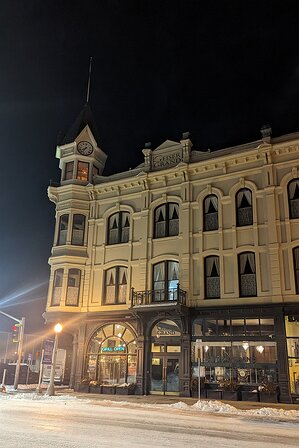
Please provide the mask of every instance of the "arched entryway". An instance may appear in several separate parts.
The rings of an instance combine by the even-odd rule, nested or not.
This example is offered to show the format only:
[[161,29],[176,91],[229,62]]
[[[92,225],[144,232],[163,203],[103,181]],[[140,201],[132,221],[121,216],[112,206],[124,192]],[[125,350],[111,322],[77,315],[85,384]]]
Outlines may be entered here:
[[180,391],[180,375],[181,353],[181,332],[177,324],[171,320],[165,320],[160,321],[154,325],[151,334],[150,370],[150,394],[175,395],[179,395]]
[[88,344],[86,361],[85,376],[91,380],[95,380],[104,385],[120,385],[126,383],[136,383],[136,337],[132,329],[121,323],[113,323],[101,327],[93,334]]

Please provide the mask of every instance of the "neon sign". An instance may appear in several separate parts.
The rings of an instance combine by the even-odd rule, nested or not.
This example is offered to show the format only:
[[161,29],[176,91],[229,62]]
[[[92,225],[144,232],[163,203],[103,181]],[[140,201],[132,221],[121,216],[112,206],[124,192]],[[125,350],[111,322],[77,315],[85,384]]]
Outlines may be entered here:
[[117,346],[119,347],[113,347],[115,348],[109,347],[103,347],[101,351],[104,352],[123,352],[125,351],[125,347],[121,346]]

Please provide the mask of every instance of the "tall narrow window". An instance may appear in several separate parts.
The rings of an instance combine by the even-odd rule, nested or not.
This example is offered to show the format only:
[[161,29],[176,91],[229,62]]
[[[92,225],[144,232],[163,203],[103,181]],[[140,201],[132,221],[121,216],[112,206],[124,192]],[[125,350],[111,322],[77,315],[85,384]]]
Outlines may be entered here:
[[63,269],[56,269],[54,273],[54,277],[53,288],[51,305],[53,306],[57,306],[61,304],[60,303],[62,295],[63,272]]
[[78,161],[77,172],[77,179],[83,181],[88,181],[89,177],[89,163],[85,162]]
[[236,211],[237,217],[236,215],[237,226],[243,226],[252,225],[253,223],[252,197],[252,194],[250,190],[246,188],[243,188],[237,192],[236,199]]
[[165,237],[174,236],[178,235],[179,231],[179,208],[178,204],[172,203],[167,203],[160,206],[155,209],[154,218],[154,238],[160,238]]
[[71,162],[67,162],[65,165],[65,169],[64,180],[68,180],[73,179],[74,162],[73,161]]
[[177,289],[179,281],[179,263],[174,261],[165,261],[154,265],[153,270],[153,283],[154,297],[154,301],[168,301],[177,300]]
[[79,214],[75,214],[73,217],[72,237],[71,244],[74,245],[83,245],[84,243],[84,239],[85,221],[86,217],[83,215]]
[[239,269],[239,280],[240,296],[243,297],[257,296],[256,279],[255,254],[251,252],[245,252],[238,255]]
[[205,270],[205,298],[220,298],[220,277],[219,260],[219,256],[210,256],[205,258],[205,264],[204,262]]
[[65,245],[67,240],[68,225],[69,219],[69,215],[67,214],[60,216],[59,226],[59,230],[57,244],[60,245]]
[[291,219],[299,218],[299,179],[295,179],[288,183],[288,188],[289,208],[289,214]]
[[210,195],[205,198],[204,203],[204,230],[206,231],[217,230],[218,228],[218,200],[217,196],[213,195]]
[[81,273],[82,272],[78,269],[69,269],[68,275],[67,290],[66,301],[66,305],[71,306],[78,306],[80,285]]
[[127,287],[127,268],[122,266],[117,266],[107,270],[105,274],[105,304],[117,304],[126,303]]
[[295,281],[296,293],[297,294],[299,294],[299,247],[297,247],[293,249],[294,268]]
[[108,226],[108,245],[123,243],[127,243],[129,240],[130,220],[130,216],[129,212],[119,212],[114,214],[109,217]]

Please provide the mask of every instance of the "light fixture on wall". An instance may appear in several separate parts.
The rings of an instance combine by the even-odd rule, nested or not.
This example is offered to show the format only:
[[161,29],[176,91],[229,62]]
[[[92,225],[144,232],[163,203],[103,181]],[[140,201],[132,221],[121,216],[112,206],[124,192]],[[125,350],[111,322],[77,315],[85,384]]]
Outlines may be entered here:
[[206,353],[209,349],[209,346],[206,345],[204,348],[204,349]]
[[246,342],[245,341],[242,345],[242,346],[245,351],[248,350],[249,346],[250,345]]
[[264,346],[257,346],[256,349],[260,354],[262,354],[264,350]]

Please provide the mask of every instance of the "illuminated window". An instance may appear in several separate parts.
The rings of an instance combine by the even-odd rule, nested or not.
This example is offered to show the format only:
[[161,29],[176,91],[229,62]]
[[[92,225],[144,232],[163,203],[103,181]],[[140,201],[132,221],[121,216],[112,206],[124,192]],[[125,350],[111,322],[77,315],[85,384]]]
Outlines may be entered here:
[[179,279],[179,263],[174,261],[164,261],[153,266],[153,279],[154,301],[159,302],[177,300],[177,294]]
[[51,306],[56,306],[60,305],[61,298],[62,294],[63,272],[63,269],[57,269],[56,271],[55,269],[54,276],[53,288],[52,297]]
[[255,254],[251,252],[246,252],[239,254],[238,258],[239,266],[239,282],[240,296],[243,297],[257,296],[256,279]]
[[105,277],[105,304],[115,304],[126,303],[127,287],[127,268],[122,266],[117,266],[110,269],[106,270]]
[[210,256],[205,258],[205,298],[220,298],[220,278],[219,257],[217,256]]
[[288,189],[289,209],[289,214],[291,219],[299,218],[299,179],[295,179],[288,183]]
[[127,243],[129,240],[130,218],[130,214],[127,212],[119,212],[114,214],[109,217],[108,226],[108,240],[107,244],[109,245],[123,243]]
[[74,245],[83,245],[84,243],[85,218],[85,216],[80,214],[75,214],[73,217],[72,237],[71,244]]
[[73,161],[71,162],[67,162],[65,165],[64,181],[65,180],[69,180],[73,178],[74,163]]
[[208,195],[204,200],[204,230],[207,231],[217,230],[218,228],[218,200],[217,196],[213,195]]
[[178,204],[172,203],[167,203],[160,206],[155,209],[154,218],[154,238],[160,238],[178,235],[179,231],[179,208]]
[[58,236],[57,245],[65,245],[67,240],[67,235],[68,227],[69,215],[67,214],[65,214],[60,217],[59,226],[59,231]]
[[67,290],[66,301],[66,305],[71,306],[78,306],[79,295],[81,272],[79,269],[69,269],[68,275]]
[[77,179],[83,181],[88,181],[89,177],[89,164],[85,162],[80,162],[79,160],[77,168]]
[[253,223],[252,197],[252,194],[250,190],[246,188],[243,188],[237,192],[236,199],[236,225],[239,226],[243,226],[252,225]]

